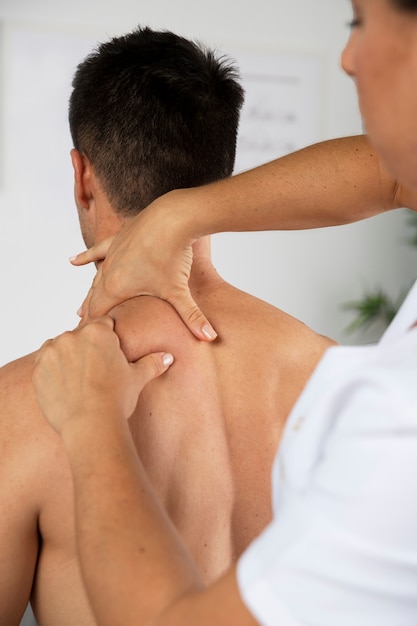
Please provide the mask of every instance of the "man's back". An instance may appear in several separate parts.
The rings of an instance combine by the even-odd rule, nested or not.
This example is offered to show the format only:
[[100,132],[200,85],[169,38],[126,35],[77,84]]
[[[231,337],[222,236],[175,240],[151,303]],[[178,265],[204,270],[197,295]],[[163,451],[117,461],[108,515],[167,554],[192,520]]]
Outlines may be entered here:
[[[169,305],[157,299],[145,297],[132,300],[114,310],[117,331],[128,358],[135,359],[150,350],[169,350],[177,359],[166,375],[148,384],[130,421],[133,438],[147,470],[166,508],[209,581],[218,575],[246,546],[271,518],[270,475],[273,457],[288,412],[312,370],[330,341],[313,333],[301,323],[272,307],[233,288],[204,267],[199,275],[196,262],[194,296],[219,331],[219,339],[212,345],[194,339]],[[1,498],[3,515],[0,521],[0,623],[13,626],[18,624],[30,593],[40,626],[88,626],[94,623],[83,589],[77,561],[73,521],[72,486],[66,455],[58,437],[43,419],[35,401],[31,378],[35,355],[30,355],[0,369],[1,473]]]
[[[221,279],[207,260],[203,260],[200,269],[198,259],[193,266],[192,292],[197,302],[213,323],[220,336],[214,344],[199,342],[190,335],[168,304],[147,297],[137,298],[117,307],[116,332],[123,337],[122,346],[131,361],[152,349],[171,351],[177,359],[166,375],[149,383],[142,394],[136,412],[130,421],[132,434],[141,459],[166,509],[185,538],[198,564],[209,580],[218,576],[246,547],[271,519],[270,482],[272,463],[288,413],[325,349],[335,343],[313,332],[302,323],[268,304],[233,287]],[[162,340],[158,340],[158,319],[164,319],[167,326]]]

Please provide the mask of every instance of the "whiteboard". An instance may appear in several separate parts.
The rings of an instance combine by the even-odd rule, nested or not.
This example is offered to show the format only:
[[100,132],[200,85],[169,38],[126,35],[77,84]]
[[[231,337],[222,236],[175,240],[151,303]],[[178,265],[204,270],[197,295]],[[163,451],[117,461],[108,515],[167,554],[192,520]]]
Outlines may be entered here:
[[318,141],[320,137],[320,114],[322,107],[322,83],[323,71],[321,59],[314,55],[264,54],[253,52],[234,51],[233,56],[237,61],[246,95],[242,111],[237,146],[236,173],[277,158]]
[[[87,291],[95,268],[74,269],[69,265],[67,257],[83,249],[73,197],[73,183],[69,152],[72,146],[67,119],[68,100],[71,90],[71,80],[77,65],[98,43],[92,35],[16,22],[6,24],[4,31],[3,121],[4,139],[0,226],[0,262],[4,268],[13,256],[12,270],[3,277],[2,284],[6,298],[1,312],[0,337],[0,364],[37,348],[45,339],[77,324],[76,311]],[[240,69],[247,98],[242,113],[235,171],[246,169],[312,142],[318,138],[321,85],[321,64],[317,58],[306,55],[263,54],[241,50],[224,50],[225,54],[235,58]],[[217,250],[215,259],[220,269],[228,263]],[[26,305],[34,302],[28,325]],[[10,320],[14,326],[10,333]]]

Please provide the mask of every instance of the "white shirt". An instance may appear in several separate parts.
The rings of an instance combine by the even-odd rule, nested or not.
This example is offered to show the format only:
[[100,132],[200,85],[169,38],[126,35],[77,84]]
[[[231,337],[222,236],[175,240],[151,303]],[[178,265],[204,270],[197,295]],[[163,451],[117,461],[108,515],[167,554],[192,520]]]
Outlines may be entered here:
[[290,415],[273,471],[273,494],[274,520],[242,556],[238,565],[238,583],[243,600],[259,623],[265,626],[417,626],[417,328],[410,329],[417,319],[417,282],[378,345],[358,347],[332,347],[327,351]]

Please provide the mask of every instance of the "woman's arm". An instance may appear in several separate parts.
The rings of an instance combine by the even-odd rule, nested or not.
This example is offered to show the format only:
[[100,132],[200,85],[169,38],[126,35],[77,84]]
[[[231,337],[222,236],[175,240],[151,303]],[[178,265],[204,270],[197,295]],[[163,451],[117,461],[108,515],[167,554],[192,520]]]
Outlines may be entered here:
[[191,298],[188,282],[192,259],[191,243],[200,237],[215,232],[305,229],[350,223],[403,205],[417,209],[416,194],[399,187],[394,179],[387,174],[365,136],[353,136],[319,143],[233,177],[194,189],[176,190],[159,198],[130,222],[112,241],[108,240],[73,259],[78,265],[106,257],[83,307],[85,313],[94,318],[107,312],[112,306],[135,295],[150,294],[163,298],[172,304],[192,332],[200,339],[211,340],[216,336],[205,317]]
[[39,403],[46,419],[59,434],[67,451],[73,477],[78,551],[86,589],[99,626],[204,626],[236,624],[240,626],[257,626],[256,622],[241,600],[233,569],[212,587],[205,589],[198,570],[174,527],[156,497],[134,447],[127,421],[135,407],[138,396],[145,384],[167,369],[167,361],[158,354],[148,355],[133,364],[128,363],[121,349],[111,320],[107,318],[90,324],[46,343],[40,352],[33,376],[33,381]]

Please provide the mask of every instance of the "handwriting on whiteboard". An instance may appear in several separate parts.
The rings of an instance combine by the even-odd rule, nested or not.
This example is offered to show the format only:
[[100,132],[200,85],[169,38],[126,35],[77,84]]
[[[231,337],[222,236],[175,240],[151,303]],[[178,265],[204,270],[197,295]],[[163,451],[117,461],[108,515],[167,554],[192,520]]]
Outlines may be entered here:
[[240,70],[242,84],[245,90],[245,103],[242,110],[237,147],[236,172],[242,171],[296,150],[317,141],[320,135],[320,123],[322,80],[321,62],[316,56],[279,54],[261,54],[245,52],[236,52],[232,53]]

